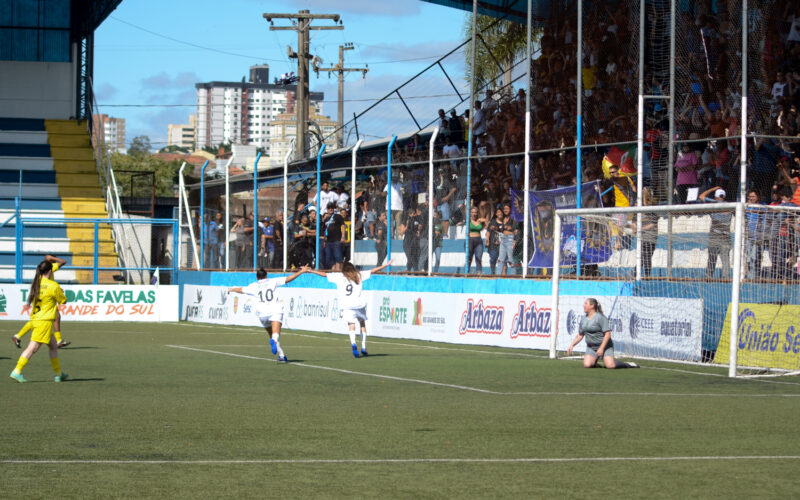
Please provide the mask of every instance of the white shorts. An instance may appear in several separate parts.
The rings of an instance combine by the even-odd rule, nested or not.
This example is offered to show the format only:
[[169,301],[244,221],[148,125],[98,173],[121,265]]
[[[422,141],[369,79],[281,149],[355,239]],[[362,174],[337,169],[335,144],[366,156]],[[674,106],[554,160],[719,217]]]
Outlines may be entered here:
[[259,320],[265,328],[270,328],[273,321],[274,322],[278,322],[283,324],[283,313],[282,312],[278,313],[273,313],[263,316],[259,316]]
[[358,309],[346,309],[342,310],[342,318],[349,324],[353,324],[360,323],[360,321],[366,322],[367,318],[366,313],[366,306]]

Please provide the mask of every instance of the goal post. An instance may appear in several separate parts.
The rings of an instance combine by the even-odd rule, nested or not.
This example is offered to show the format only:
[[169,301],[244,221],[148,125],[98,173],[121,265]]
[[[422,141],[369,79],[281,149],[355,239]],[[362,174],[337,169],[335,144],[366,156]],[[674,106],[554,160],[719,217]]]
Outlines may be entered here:
[[[616,356],[726,366],[730,377],[795,373],[800,369],[800,307],[797,253],[800,233],[800,208],[789,205],[767,206],[736,203],[703,203],[691,205],[571,209],[555,210],[553,224],[552,306],[556,320],[551,323],[550,358],[556,358],[577,334],[585,298],[595,297],[609,318]],[[577,244],[581,249],[581,273],[577,273]],[[580,238],[574,232],[580,226]]]

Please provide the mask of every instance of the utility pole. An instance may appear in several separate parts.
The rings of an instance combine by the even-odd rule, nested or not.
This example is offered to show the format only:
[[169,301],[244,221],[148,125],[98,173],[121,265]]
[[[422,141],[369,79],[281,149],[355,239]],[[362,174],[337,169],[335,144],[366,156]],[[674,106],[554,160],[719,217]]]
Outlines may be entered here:
[[[264,13],[263,17],[269,22],[271,31],[292,30],[298,32],[298,48],[296,53],[292,53],[290,48],[289,57],[296,57],[298,61],[298,77],[296,101],[296,114],[297,118],[296,135],[296,159],[306,158],[306,137],[308,128],[309,86],[309,31],[314,30],[343,30],[339,14],[311,14],[309,10],[301,10],[296,14]],[[328,19],[340,24],[332,26],[311,26],[311,22],[318,19]],[[273,19],[289,19],[293,26],[281,27],[273,26]]]
[[353,43],[346,43],[339,46],[339,59],[338,64],[329,68],[319,68],[320,59],[315,56],[312,60],[312,66],[318,77],[320,71],[331,73],[338,73],[338,105],[337,148],[343,148],[343,126],[344,104],[344,76],[346,72],[361,72],[364,79],[368,70],[368,65],[363,68],[344,68],[344,51],[354,49]]

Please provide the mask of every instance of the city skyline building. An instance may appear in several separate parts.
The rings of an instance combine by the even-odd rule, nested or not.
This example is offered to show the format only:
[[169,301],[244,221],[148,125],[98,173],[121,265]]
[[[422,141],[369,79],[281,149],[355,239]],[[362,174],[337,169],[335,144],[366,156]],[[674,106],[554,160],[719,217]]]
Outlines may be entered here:
[[189,124],[168,124],[168,146],[176,146],[190,150],[195,149],[196,137],[196,115],[192,114],[189,118]]
[[[274,155],[271,145],[271,130],[270,123],[276,120],[282,113],[295,113],[295,106],[297,85],[276,79],[273,83],[269,83],[269,65],[263,64],[250,67],[249,81],[234,82],[214,81],[195,84],[196,94],[197,115],[195,144],[197,149],[208,147],[217,147],[223,143],[254,145],[272,159]],[[322,115],[324,94],[320,92],[311,92],[309,97],[313,115]]]
[[125,119],[112,117],[104,114],[95,114],[93,117],[94,124],[93,132],[96,140],[101,139],[109,151],[123,153],[127,153],[125,123]]

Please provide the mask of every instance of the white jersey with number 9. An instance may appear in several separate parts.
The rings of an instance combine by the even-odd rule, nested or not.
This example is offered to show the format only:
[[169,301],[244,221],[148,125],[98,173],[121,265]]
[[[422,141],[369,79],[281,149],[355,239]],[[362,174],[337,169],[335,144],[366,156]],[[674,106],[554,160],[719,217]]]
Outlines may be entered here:
[[361,294],[364,281],[368,279],[372,274],[368,271],[360,271],[361,280],[358,284],[348,280],[342,273],[329,273],[327,276],[328,281],[336,285],[341,309],[360,309],[366,307],[366,301],[362,298]]

